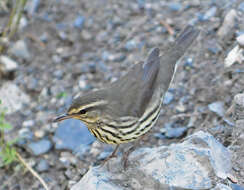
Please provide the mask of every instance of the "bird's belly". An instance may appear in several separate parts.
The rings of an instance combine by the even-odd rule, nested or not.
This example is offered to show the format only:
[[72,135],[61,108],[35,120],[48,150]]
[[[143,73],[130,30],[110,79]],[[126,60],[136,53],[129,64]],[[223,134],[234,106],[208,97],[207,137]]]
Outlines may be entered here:
[[158,118],[160,112],[161,104],[160,104],[152,110],[147,113],[134,124],[131,126],[125,127],[118,127],[120,126],[112,127],[107,125],[103,125],[99,127],[95,128],[89,129],[92,134],[98,139],[103,142],[109,144],[119,144],[126,143],[134,141],[145,134],[146,133],[154,126]]

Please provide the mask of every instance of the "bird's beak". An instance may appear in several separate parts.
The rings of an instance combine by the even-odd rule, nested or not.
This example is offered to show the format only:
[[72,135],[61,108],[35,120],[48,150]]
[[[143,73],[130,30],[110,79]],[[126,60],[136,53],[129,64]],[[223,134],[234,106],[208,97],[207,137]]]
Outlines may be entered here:
[[54,122],[60,122],[60,121],[72,118],[72,115],[64,114],[62,115],[61,115],[57,117],[52,121]]

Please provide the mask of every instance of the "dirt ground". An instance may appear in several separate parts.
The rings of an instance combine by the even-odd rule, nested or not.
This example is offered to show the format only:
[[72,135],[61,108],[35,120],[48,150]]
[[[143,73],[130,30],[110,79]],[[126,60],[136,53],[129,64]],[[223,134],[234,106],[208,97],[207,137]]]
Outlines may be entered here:
[[[173,99],[162,110],[157,124],[143,141],[142,146],[157,146],[180,141],[186,136],[200,130],[209,132],[233,153],[233,174],[238,180],[238,184],[244,185],[244,172],[239,164],[244,158],[237,145],[242,143],[233,141],[232,131],[235,126],[231,115],[221,115],[210,110],[209,105],[214,102],[222,102],[224,113],[231,105],[235,94],[243,92],[244,80],[244,64],[235,64],[228,68],[224,68],[224,60],[227,54],[236,44],[235,37],[244,32],[244,24],[243,13],[239,6],[242,0],[228,1],[223,0],[203,1],[198,0],[188,1],[145,1],[141,0],[135,1],[96,0],[92,1],[45,0],[41,1],[35,13],[25,12],[24,17],[27,24],[20,29],[15,37],[10,43],[9,48],[18,40],[24,40],[28,47],[31,57],[30,59],[23,59],[6,51],[5,54],[13,58],[19,63],[18,68],[13,77],[0,79],[0,86],[7,82],[13,83],[31,97],[31,101],[21,110],[7,116],[7,120],[15,127],[9,134],[9,138],[18,135],[25,121],[34,121],[35,124],[28,129],[33,132],[35,141],[39,138],[38,132],[51,139],[57,126],[49,122],[54,116],[66,109],[71,97],[79,92],[83,93],[92,89],[99,88],[115,80],[127,72],[133,63],[144,60],[153,47],[159,47],[162,52],[169,47],[178,32],[190,23],[201,30],[201,34],[178,64],[178,69],[170,88]],[[43,172],[38,172],[52,189],[68,189],[84,175],[90,166],[100,163],[96,155],[89,153],[80,160],[69,151],[52,149],[47,153],[35,156],[20,145],[18,150],[28,163],[34,167],[40,159],[46,159],[49,164],[49,169]],[[14,165],[9,168],[0,168],[0,183],[4,186],[3,190],[32,189],[40,189],[41,185],[31,174]],[[231,9],[235,9],[238,14],[235,26],[227,39],[221,39],[217,36],[217,32],[221,26],[226,15]],[[188,126],[188,131],[178,138],[159,138],[154,134],[159,134],[166,123],[173,123],[177,126]],[[9,13],[3,12],[0,19],[0,25],[4,26],[8,20]],[[59,158],[65,155],[75,162],[65,165]],[[103,153],[104,144],[96,142],[92,147],[99,147],[99,151]],[[78,16],[80,22],[74,24]]]

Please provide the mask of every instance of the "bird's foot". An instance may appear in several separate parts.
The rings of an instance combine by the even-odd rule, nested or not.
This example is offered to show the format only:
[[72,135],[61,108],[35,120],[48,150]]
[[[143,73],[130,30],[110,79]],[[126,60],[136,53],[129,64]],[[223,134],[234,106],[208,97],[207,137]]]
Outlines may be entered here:
[[[112,158],[113,158],[117,157],[116,153],[119,147],[119,145],[117,145],[115,149],[110,156],[109,156],[104,160],[103,161],[101,165],[102,166],[106,165],[104,164],[107,163],[107,161],[111,159]],[[108,169],[109,171],[109,167],[107,164]]]
[[126,172],[127,166],[128,168],[128,163],[129,155],[135,150],[136,146],[131,146],[133,147],[129,148],[129,150],[124,153],[123,156],[122,160],[124,169]]

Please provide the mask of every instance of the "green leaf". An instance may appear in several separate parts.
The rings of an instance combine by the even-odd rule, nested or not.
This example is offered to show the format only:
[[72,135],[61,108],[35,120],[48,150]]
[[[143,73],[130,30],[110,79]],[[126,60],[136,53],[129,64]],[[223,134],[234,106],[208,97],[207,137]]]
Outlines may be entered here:
[[67,96],[67,93],[66,92],[62,92],[58,94],[57,94],[56,98],[60,99]]
[[13,127],[8,123],[4,123],[3,125],[4,129],[11,129]]

